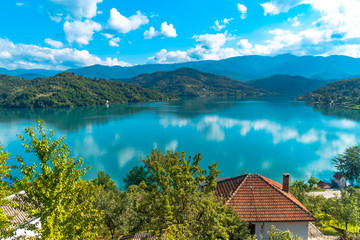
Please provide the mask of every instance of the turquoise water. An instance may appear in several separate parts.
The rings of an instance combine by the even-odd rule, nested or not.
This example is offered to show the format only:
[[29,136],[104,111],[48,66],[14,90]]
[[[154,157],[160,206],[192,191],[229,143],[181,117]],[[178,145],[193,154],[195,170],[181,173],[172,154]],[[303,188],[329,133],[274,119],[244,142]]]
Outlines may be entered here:
[[67,144],[72,147],[73,156],[85,158],[85,165],[93,166],[84,178],[93,178],[98,170],[106,170],[121,187],[123,178],[132,167],[139,164],[140,157],[145,157],[154,148],[182,151],[192,155],[200,151],[203,157],[202,166],[205,167],[217,161],[221,176],[236,176],[243,172],[258,173],[281,182],[282,173],[287,172],[291,174],[292,179],[305,179],[310,175],[324,179],[332,176],[334,168],[330,160],[347,147],[360,144],[359,112],[333,108],[314,108],[282,98],[244,100],[225,98],[208,98],[206,99],[192,99],[176,102],[125,104],[105,106],[53,109],[0,109],[0,140],[6,150],[12,152],[12,163],[15,155],[20,154],[29,161],[33,161],[34,157],[24,153],[16,134],[22,133],[24,127],[36,124],[39,119],[45,120],[48,127],[56,129],[58,136],[67,136]]

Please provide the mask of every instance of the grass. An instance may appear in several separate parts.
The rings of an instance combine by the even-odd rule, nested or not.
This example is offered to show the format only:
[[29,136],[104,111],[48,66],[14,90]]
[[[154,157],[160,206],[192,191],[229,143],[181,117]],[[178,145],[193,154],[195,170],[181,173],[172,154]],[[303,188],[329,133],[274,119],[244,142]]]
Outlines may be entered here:
[[[345,230],[345,223],[335,219],[330,215],[322,213],[318,214],[315,214],[316,218],[319,220],[322,225],[322,226],[319,224],[317,224],[317,226],[321,232],[322,232],[326,235],[336,236],[340,236],[341,234],[340,232],[331,227],[332,226],[334,226]],[[356,225],[348,224],[348,229],[347,229],[349,232],[356,233],[360,231],[360,226]]]

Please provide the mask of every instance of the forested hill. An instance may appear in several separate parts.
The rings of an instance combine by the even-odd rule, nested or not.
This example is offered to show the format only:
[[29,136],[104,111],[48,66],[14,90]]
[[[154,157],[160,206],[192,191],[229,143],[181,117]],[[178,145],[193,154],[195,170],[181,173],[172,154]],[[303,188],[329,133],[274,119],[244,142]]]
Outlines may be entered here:
[[301,95],[319,88],[327,84],[329,81],[320,80],[305,78],[300,76],[278,75],[274,75],[267,78],[254,80],[247,82],[250,85],[255,87],[260,88],[273,92],[289,95],[294,95],[294,97]]
[[318,89],[312,92],[307,93],[303,96],[296,99],[302,101],[319,104],[330,104],[348,108],[360,109],[360,78],[356,78],[358,79],[344,80],[338,81],[330,83],[321,88]]
[[227,77],[219,76],[213,74],[201,72],[191,68],[181,68],[174,71],[161,72],[157,72],[150,74],[141,74],[126,81],[129,83],[136,84],[142,87],[177,96],[209,96],[213,95],[222,96],[231,95],[246,96],[250,96],[267,94],[267,91],[253,87],[243,82],[231,79]]
[[64,72],[48,78],[39,78],[32,80],[27,80],[16,77],[12,77],[7,75],[0,75],[0,107],[11,108],[36,108],[59,107],[82,106],[97,105],[106,104],[107,99],[111,103],[118,103],[162,100],[167,99],[166,95],[134,85],[100,79],[91,79],[75,75],[72,73]]

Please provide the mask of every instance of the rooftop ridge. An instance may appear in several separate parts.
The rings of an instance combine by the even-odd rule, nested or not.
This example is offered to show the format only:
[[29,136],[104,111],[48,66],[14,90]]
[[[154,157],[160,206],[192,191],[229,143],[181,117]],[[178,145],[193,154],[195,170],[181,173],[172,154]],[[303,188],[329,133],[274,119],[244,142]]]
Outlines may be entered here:
[[228,179],[225,180],[230,180],[237,179],[241,177],[245,177],[244,178],[238,186],[233,192],[226,202],[224,203],[227,204],[232,200],[232,199],[238,191],[245,181],[249,175],[250,174],[245,174],[247,175],[240,175],[236,177]]
[[[276,182],[259,174],[253,174],[257,176],[269,185],[289,200],[296,206],[307,213],[308,215],[314,219],[314,221],[316,220],[315,216],[305,208],[301,202],[299,201],[290,193],[288,192],[286,195],[285,192],[281,189],[280,189],[276,186],[275,186],[270,182]],[[291,199],[287,194],[291,195],[294,199]],[[296,201],[293,200],[296,199]]]

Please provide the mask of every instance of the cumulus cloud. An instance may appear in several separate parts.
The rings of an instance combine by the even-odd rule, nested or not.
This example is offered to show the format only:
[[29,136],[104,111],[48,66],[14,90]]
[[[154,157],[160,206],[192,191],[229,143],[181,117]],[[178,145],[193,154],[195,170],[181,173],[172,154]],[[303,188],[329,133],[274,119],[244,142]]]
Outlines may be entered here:
[[238,5],[237,3],[237,7],[241,14],[241,19],[245,19],[246,17],[247,11],[247,7],[244,5],[239,3]]
[[113,66],[116,65],[123,66],[127,66],[131,65],[116,58],[107,58],[103,60],[85,50],[79,50],[72,48],[66,48],[56,49],[29,44],[14,44],[11,40],[0,38],[0,67],[11,69],[17,69],[21,68],[26,69],[31,69],[35,68],[48,69],[65,70],[71,68],[82,67],[97,64]]
[[283,12],[288,12],[289,10],[290,9],[294,7],[304,3],[304,0],[285,0],[287,1],[281,0],[273,0],[271,1],[265,2],[261,4],[259,4],[263,7],[264,11],[264,16],[268,15],[266,14],[272,15],[276,15]]
[[233,20],[233,18],[224,18],[224,19],[220,21],[218,20],[215,21],[215,25],[211,27],[215,30],[218,31],[220,31],[227,26],[229,22]]
[[177,37],[176,29],[174,28],[173,24],[169,24],[168,26],[167,22],[163,22],[161,25],[161,31],[156,31],[154,27],[150,27],[150,29],[145,31],[144,34],[144,38],[146,39],[150,39],[156,37],[166,37],[168,38],[173,37],[171,38]]
[[44,42],[52,47],[57,48],[62,48],[64,46],[62,42],[58,41],[48,38],[47,37],[44,41]]
[[189,57],[187,52],[178,50],[176,51],[167,51],[166,49],[162,49],[161,51],[155,54],[155,56],[149,58],[150,61],[160,63],[174,63],[191,61],[192,60],[191,57]]
[[121,39],[118,37],[114,38],[113,37],[110,41],[109,39],[109,45],[113,47],[119,47],[119,44],[117,43],[119,43]]
[[66,40],[70,43],[76,42],[80,45],[88,45],[91,40],[93,39],[93,35],[96,31],[100,31],[102,28],[100,24],[95,22],[91,20],[85,20],[84,22],[78,21],[71,22],[67,21],[64,23],[63,27],[65,35]]
[[52,2],[63,7],[68,12],[74,17],[80,19],[84,17],[87,18],[92,18],[96,16],[97,12],[97,4],[101,3],[104,0],[49,0]]
[[138,29],[141,25],[145,25],[149,22],[148,18],[139,11],[138,10],[136,15],[131,16],[128,18],[120,14],[117,9],[113,8],[110,11],[110,17],[108,21],[108,24],[109,28],[114,30],[120,33],[127,33],[133,30],[134,30]]
[[293,27],[296,27],[300,25],[300,23],[298,19],[298,16],[293,17],[295,18],[288,18],[288,21],[291,22]]
[[231,57],[238,55],[236,49],[223,47],[226,42],[233,39],[232,36],[225,32],[225,33],[210,34],[196,35],[192,37],[197,43],[196,47],[190,49],[186,51],[168,51],[163,49],[153,57],[149,58],[150,61],[160,63],[172,63],[189,61],[204,60],[215,60],[224,58]]

